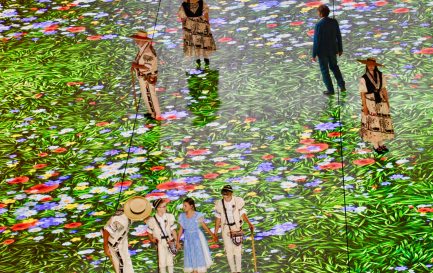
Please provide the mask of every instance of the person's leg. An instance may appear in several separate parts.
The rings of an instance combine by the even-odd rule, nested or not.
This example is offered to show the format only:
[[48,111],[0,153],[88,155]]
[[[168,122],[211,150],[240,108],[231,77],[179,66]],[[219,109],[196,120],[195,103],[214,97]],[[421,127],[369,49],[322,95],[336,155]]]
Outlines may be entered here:
[[160,107],[158,98],[156,93],[156,89],[154,84],[149,84],[149,92],[147,93],[148,99],[148,101],[152,117],[155,118],[160,117],[161,115]]
[[337,83],[340,88],[340,89],[345,90],[345,83],[341,72],[338,65],[337,60],[337,55],[336,55],[333,54],[329,56],[329,67],[333,73],[337,81]]
[[334,93],[334,89],[330,75],[329,70],[329,60],[328,56],[324,55],[325,56],[318,56],[320,69],[322,75],[322,79],[329,93]]
[[230,268],[230,271],[233,272],[237,272],[236,269],[234,251],[234,246],[229,235],[228,234],[229,230],[228,230],[225,225],[222,231],[222,235],[224,244],[225,251]]

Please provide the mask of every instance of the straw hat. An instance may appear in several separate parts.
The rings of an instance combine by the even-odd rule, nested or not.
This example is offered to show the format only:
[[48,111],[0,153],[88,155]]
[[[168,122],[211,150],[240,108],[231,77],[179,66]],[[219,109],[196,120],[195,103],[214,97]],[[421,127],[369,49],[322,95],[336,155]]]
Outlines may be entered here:
[[377,63],[375,58],[368,58],[365,60],[360,60],[358,59],[357,61],[364,64],[368,65],[383,66],[382,64],[378,63]]
[[149,216],[152,210],[152,207],[150,203],[146,198],[140,196],[136,196],[127,200],[124,206],[124,214],[131,220],[143,220]]
[[147,32],[143,31],[138,31],[137,33],[131,36],[131,38],[138,40],[151,40],[151,38],[149,38]]

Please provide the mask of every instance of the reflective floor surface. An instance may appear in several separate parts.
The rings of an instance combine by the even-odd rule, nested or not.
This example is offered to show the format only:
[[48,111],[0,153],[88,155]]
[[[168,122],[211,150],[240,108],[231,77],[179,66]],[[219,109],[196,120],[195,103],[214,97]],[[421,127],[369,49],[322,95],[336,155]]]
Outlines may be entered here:
[[[209,0],[211,23],[218,49],[211,58],[210,69],[196,70],[193,61],[183,58],[181,24],[176,15],[180,1],[153,0],[135,1],[88,0],[64,1],[39,0],[35,1],[0,1],[1,74],[0,165],[0,272],[110,272],[112,266],[104,255],[100,230],[119,204],[135,195],[170,199],[168,210],[178,216],[183,198],[193,197],[213,228],[213,202],[220,197],[219,191],[224,184],[232,184],[236,194],[246,200],[247,213],[256,227],[255,240],[258,272],[430,272],[433,266],[432,237],[433,201],[433,124],[432,1],[335,1],[335,16],[343,33],[344,53],[338,62],[347,83],[347,94],[324,96],[318,64],[311,62],[312,34],[317,19],[316,8],[321,2],[332,6],[332,1]],[[359,137],[361,105],[357,81],[366,68],[355,60],[374,56],[386,66],[381,69],[387,75],[391,109],[396,132],[395,139],[386,143],[391,152],[379,156]],[[133,101],[129,68],[137,50],[130,36],[138,30],[146,30],[154,39],[159,61],[158,93],[164,121],[146,119],[144,104],[136,111]],[[145,223],[133,223],[130,234],[130,250],[136,272],[156,272],[156,250],[149,244]],[[210,245],[214,262],[209,272],[229,272],[221,241]],[[247,232],[243,258],[244,272],[253,272],[251,240]],[[183,261],[181,252],[175,259],[175,272],[182,272]]]

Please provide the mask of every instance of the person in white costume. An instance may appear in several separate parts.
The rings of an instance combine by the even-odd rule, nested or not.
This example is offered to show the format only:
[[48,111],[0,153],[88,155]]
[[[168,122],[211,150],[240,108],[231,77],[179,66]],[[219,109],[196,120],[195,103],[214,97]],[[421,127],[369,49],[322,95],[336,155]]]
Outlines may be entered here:
[[157,245],[158,252],[158,256],[159,272],[162,273],[167,273],[165,272],[173,273],[173,260],[174,254],[169,251],[169,241],[173,244],[175,250],[177,237],[176,230],[177,226],[175,223],[175,218],[173,214],[167,213],[166,204],[163,199],[157,199],[153,201],[153,207],[155,208],[156,212],[154,216],[147,219],[146,223],[148,226],[148,230],[150,241]]
[[222,188],[221,193],[224,198],[215,202],[215,215],[216,217],[214,235],[217,236],[220,226],[222,226],[222,235],[224,246],[231,272],[241,272],[242,264],[242,239],[243,235],[242,226],[245,221],[248,224],[251,232],[254,232],[254,227],[247,217],[244,207],[245,203],[241,197],[233,196],[233,190],[230,185],[226,185]]
[[143,197],[136,196],[129,199],[124,206],[118,209],[115,214],[108,221],[102,230],[103,238],[104,252],[110,259],[116,273],[134,273],[132,263],[128,249],[128,234],[130,225],[132,221],[142,221],[150,215],[151,210],[151,206],[148,200]]
[[148,37],[146,32],[139,31],[136,35],[131,36],[139,47],[139,50],[134,60],[131,65],[131,69],[136,75],[138,79],[140,87],[142,98],[146,106],[148,114],[154,119],[160,119],[161,115],[159,103],[155,88],[158,74],[158,61],[156,53],[152,45],[152,40]]

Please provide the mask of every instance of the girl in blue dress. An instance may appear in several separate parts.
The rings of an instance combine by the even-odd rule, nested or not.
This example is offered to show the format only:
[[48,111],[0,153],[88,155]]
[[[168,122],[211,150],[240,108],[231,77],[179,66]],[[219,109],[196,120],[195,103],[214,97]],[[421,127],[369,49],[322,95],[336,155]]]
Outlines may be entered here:
[[206,272],[212,263],[210,252],[207,241],[200,227],[200,224],[206,232],[211,235],[214,241],[217,241],[214,235],[204,222],[204,215],[201,213],[196,211],[194,199],[190,198],[186,198],[183,203],[183,207],[184,213],[180,213],[179,220],[180,225],[179,234],[177,238],[177,248],[181,249],[180,241],[179,241],[182,234],[184,234],[184,272],[188,272],[197,273]]

